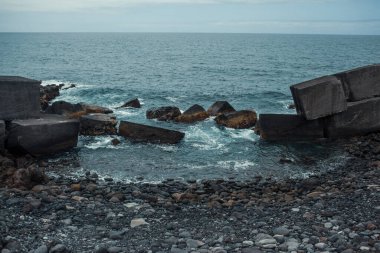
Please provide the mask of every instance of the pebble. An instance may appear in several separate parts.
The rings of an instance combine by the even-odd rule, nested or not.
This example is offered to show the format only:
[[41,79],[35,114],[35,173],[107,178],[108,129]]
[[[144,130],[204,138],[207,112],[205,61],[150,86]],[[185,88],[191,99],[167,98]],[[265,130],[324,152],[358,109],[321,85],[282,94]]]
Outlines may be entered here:
[[66,251],[66,247],[62,244],[58,244],[56,245],[50,249],[49,253],[62,253]]
[[326,244],[322,242],[318,243],[316,243],[315,246],[317,249],[322,250],[326,248],[327,248],[327,244]]
[[290,231],[290,230],[285,227],[278,227],[274,229],[273,228],[273,233],[276,235],[281,235],[285,236],[289,235]]
[[45,245],[41,245],[41,246],[36,249],[35,249],[33,253],[48,253],[48,247]]
[[141,218],[135,218],[137,219],[132,219],[130,225],[131,228],[133,228],[144,225],[148,225],[150,224],[146,222],[145,219]]

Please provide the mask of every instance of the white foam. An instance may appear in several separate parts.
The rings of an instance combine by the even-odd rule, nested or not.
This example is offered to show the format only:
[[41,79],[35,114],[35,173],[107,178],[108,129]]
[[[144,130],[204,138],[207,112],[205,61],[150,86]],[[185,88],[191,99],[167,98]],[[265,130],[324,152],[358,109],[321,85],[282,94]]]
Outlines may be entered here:
[[218,166],[228,169],[231,168],[236,171],[249,169],[257,165],[257,164],[251,161],[247,160],[230,160],[226,161],[221,161],[217,162]]
[[95,150],[100,148],[104,148],[119,149],[120,147],[120,145],[114,146],[116,145],[112,145],[112,141],[114,138],[110,136],[97,136],[99,137],[94,137],[94,140],[89,143],[85,144],[84,147],[90,149]]
[[190,145],[198,149],[203,150],[217,150],[225,148],[227,150],[224,143],[222,143],[221,138],[223,138],[223,135],[222,137],[220,131],[217,127],[212,127],[207,132],[203,130],[199,126],[195,125],[197,126],[190,126],[185,136],[185,140],[191,143]]
[[258,137],[254,132],[252,129],[247,129],[239,130],[233,129],[229,129],[227,130],[232,138],[239,139],[243,139],[251,141],[255,141],[259,138]]

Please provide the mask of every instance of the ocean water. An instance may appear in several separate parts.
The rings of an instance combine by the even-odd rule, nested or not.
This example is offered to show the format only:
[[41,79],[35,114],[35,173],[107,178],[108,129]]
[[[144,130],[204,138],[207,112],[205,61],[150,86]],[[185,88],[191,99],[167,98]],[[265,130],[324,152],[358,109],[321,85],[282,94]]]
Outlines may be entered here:
[[[262,141],[250,130],[236,130],[217,127],[211,119],[195,124],[186,125],[145,119],[145,111],[151,107],[171,105],[177,106],[184,110],[196,103],[208,108],[215,100],[227,100],[237,109],[254,109],[259,113],[296,113],[286,108],[292,101],[289,86],[302,81],[364,65],[380,62],[380,36],[285,35],[255,34],[175,34],[153,33],[0,33],[0,75],[18,75],[41,80],[46,84],[54,83],[77,84],[77,88],[61,91],[62,95],[57,99],[72,102],[84,102],[114,108],[137,96],[143,103],[142,109],[114,109],[115,114],[119,120],[125,120],[176,129],[185,132],[186,138],[178,145],[135,144],[121,138],[122,144],[115,147],[110,144],[113,137],[81,137],[77,149],[65,154],[76,158],[80,163],[69,172],[95,171],[102,176],[110,176],[125,180],[135,180],[142,177],[147,181],[157,181],[167,178],[185,179],[228,178],[248,179],[257,175],[280,177],[295,177],[304,176],[338,166],[346,159],[341,147],[335,143],[312,142],[296,143],[270,143]],[[281,164],[279,160],[283,157],[291,159],[292,163]]]

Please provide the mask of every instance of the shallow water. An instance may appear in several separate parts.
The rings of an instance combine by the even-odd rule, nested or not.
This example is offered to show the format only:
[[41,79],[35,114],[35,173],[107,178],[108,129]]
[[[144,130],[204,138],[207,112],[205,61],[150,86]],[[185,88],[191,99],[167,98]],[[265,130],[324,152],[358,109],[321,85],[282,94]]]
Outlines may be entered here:
[[[273,144],[260,141],[253,131],[217,128],[212,119],[197,124],[187,125],[153,121],[145,119],[145,111],[153,106],[175,105],[185,110],[196,102],[206,108],[217,100],[227,100],[237,109],[254,109],[258,112],[295,113],[286,106],[292,102],[289,85],[320,76],[364,65],[380,62],[380,36],[275,35],[253,34],[201,34],[63,33],[24,34],[20,33],[0,33],[0,75],[19,75],[42,80],[44,84],[56,83],[77,84],[77,88],[62,91],[59,100],[90,103],[113,108],[136,96],[143,102],[143,109],[115,109],[115,115],[120,119],[177,129],[186,133],[184,141],[178,145],[137,144],[124,140],[120,146],[114,147],[110,142],[113,137],[81,137],[78,148],[70,154],[78,157],[82,170],[93,170],[101,174],[132,181],[137,177],[144,177],[148,182],[168,178],[181,178],[188,179],[237,177],[243,179],[259,175],[272,175],[276,177],[303,176],[333,167],[346,159],[339,145],[324,143]],[[279,164],[280,157],[294,159],[292,164]]]

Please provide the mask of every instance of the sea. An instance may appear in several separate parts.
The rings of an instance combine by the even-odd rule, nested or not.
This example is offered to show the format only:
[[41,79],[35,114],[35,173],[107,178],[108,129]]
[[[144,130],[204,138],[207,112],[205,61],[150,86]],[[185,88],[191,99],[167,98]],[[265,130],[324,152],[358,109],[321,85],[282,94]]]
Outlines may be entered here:
[[[330,141],[302,142],[263,142],[251,129],[239,130],[218,127],[212,118],[195,124],[182,124],[147,120],[145,114],[147,109],[160,106],[177,106],[183,111],[197,103],[207,109],[214,101],[222,100],[229,101],[237,110],[253,109],[259,113],[277,113],[296,114],[287,106],[293,103],[289,86],[303,81],[357,67],[380,62],[380,36],[306,35],[261,34],[134,33],[0,33],[0,75],[15,75],[41,80],[43,85],[52,84],[76,84],[75,88],[60,91],[62,95],[56,99],[74,103],[81,102],[112,108],[118,120],[125,120],[183,131],[186,136],[180,144],[170,145],[135,143],[118,136],[80,137],[78,147],[62,156],[73,157],[77,162],[67,169],[67,173],[78,174],[88,171],[95,172],[102,177],[112,177],[122,181],[159,182],[166,179],[187,180],[220,179],[248,180],[257,176],[281,178],[305,177],[341,166],[348,158],[342,145]],[[132,98],[138,98],[142,103],[142,109],[115,109]],[[118,147],[111,144],[112,138],[119,138],[122,142]]]

